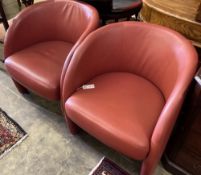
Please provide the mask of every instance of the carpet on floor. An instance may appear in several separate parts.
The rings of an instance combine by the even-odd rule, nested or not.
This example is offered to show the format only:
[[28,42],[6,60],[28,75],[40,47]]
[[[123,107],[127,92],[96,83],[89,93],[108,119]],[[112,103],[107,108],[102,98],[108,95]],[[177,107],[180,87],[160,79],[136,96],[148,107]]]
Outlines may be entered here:
[[26,132],[12,119],[0,108],[0,159],[7,153],[10,151],[16,146],[20,143],[28,136]]
[[99,163],[97,165],[90,173],[89,175],[129,175],[129,173],[124,170],[119,166],[112,161],[105,157],[103,157]]

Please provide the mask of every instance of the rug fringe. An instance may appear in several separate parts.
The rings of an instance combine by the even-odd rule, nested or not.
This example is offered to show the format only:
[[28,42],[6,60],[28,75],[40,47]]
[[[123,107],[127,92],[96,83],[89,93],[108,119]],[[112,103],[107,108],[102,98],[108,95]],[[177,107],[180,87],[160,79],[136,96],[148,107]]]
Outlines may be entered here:
[[100,165],[105,158],[105,155],[99,162],[91,171],[88,175],[92,175],[94,172]]
[[0,155],[0,159],[1,159],[8,153],[17,146],[28,137],[28,136],[27,132],[21,139],[16,142],[13,146],[8,149],[4,151],[4,153]]

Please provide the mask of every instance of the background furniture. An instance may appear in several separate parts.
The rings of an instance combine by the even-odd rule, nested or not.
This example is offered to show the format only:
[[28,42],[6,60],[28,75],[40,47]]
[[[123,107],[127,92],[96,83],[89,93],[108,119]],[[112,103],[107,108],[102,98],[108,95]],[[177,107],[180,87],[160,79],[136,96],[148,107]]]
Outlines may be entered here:
[[3,8],[2,0],[0,0],[0,22],[2,22],[5,29],[6,31],[8,29],[9,25]]
[[113,0],[82,0],[80,1],[85,2],[95,7],[98,11],[100,15],[100,17],[103,13],[108,12],[112,9],[113,5]]
[[96,7],[99,12],[103,24],[104,24],[109,20],[115,20],[115,22],[123,18],[125,18],[128,20],[130,20],[131,16],[135,15],[135,19],[137,20],[137,17],[140,10],[142,6],[142,0],[81,0],[88,3]]
[[[7,30],[9,26],[9,24],[3,7],[3,2],[2,1],[4,0],[0,0],[0,22],[2,22],[5,30]],[[20,8],[21,4],[20,0],[17,0],[19,6]]]
[[98,27],[99,21],[98,14],[95,8],[90,6],[73,1],[59,0],[61,1],[48,1],[35,4],[24,10],[14,20],[7,33],[4,44],[5,66],[8,72],[12,78],[16,86],[21,93],[28,93],[27,88],[41,96],[51,100],[60,100],[60,82],[62,85],[62,71],[65,72],[74,50],[90,32],[94,30]]
[[170,1],[168,0],[143,0],[143,7],[141,13],[140,11],[140,16],[143,21],[162,25],[173,29],[179,32],[189,39],[192,40],[193,44],[198,47],[201,48],[201,23],[196,21],[197,10],[198,10],[200,4],[200,0],[187,1],[179,0]]
[[[141,171],[141,175],[149,175],[153,173],[155,167],[159,161],[179,112],[188,86],[192,80],[197,66],[197,56],[195,50],[188,40],[172,30],[159,26],[149,24],[132,22],[123,22],[108,25],[97,30],[88,36],[81,45],[77,48],[66,73],[62,89],[62,104],[65,109],[67,122],[72,133],[76,133],[80,127],[107,145],[120,152],[134,159],[143,160]],[[134,41],[139,44],[133,44]]]
[[200,5],[197,11],[196,20],[199,22],[201,22],[201,2]]
[[[26,6],[28,6],[34,4],[34,0],[22,0],[22,3]],[[18,0],[18,1],[19,1],[20,0]]]

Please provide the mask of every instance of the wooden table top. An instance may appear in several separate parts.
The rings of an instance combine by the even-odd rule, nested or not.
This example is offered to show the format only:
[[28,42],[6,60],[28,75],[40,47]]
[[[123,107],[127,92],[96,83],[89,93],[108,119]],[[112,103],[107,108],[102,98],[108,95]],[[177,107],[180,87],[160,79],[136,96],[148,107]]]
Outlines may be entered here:
[[188,38],[193,41],[196,46],[201,47],[201,22],[195,21],[196,17],[201,1],[201,0],[143,0],[143,6],[142,10],[140,14],[143,21],[159,24],[169,27],[181,33]]
[[197,10],[201,2],[201,0],[144,0],[142,1],[148,5],[152,6],[153,8],[157,8],[157,9],[169,14],[172,15],[188,20],[193,21],[191,22],[195,21],[196,13],[197,15]]

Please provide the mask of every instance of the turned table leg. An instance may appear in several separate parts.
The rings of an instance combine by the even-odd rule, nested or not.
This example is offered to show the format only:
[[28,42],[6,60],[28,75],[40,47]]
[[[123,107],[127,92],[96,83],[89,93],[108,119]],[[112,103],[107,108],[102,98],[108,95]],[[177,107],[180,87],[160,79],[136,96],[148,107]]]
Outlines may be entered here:
[[22,3],[26,6],[32,5],[34,2],[34,0],[22,0]]

